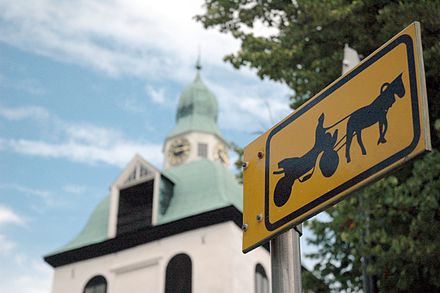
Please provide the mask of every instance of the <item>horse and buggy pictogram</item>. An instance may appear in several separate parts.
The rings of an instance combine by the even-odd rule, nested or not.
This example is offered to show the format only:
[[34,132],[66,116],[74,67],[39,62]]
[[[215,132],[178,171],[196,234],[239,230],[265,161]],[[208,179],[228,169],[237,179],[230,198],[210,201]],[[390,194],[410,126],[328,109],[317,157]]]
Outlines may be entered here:
[[[403,82],[401,73],[393,80],[382,84],[379,95],[369,104],[355,111],[329,126],[324,127],[324,122],[325,116],[323,112],[319,117],[315,132],[315,142],[313,146],[310,150],[300,157],[296,157],[286,158],[278,162],[278,169],[272,173],[276,175],[283,174],[276,184],[274,195],[274,202],[276,206],[281,207],[285,205],[291,196],[293,186],[296,181],[302,183],[310,179],[314,173],[317,166],[317,161],[319,157],[318,166],[323,176],[330,177],[336,172],[339,164],[339,157],[338,153],[345,145],[345,154],[346,164],[351,162],[350,150],[355,136],[361,149],[362,155],[367,155],[367,151],[363,142],[362,135],[362,130],[377,124],[379,131],[379,136],[377,141],[377,145],[387,143],[385,136],[388,129],[388,122],[387,115],[391,107],[396,101],[396,96],[402,99],[405,95],[405,88]],[[338,129],[330,133],[331,129],[335,128],[347,119],[346,129],[346,133],[338,142]]]

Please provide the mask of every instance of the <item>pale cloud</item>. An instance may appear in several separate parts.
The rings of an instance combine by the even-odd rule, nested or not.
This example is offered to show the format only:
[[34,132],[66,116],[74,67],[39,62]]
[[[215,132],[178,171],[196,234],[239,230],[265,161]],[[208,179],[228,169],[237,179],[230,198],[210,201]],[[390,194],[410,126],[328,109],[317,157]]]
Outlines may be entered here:
[[220,107],[220,126],[225,129],[233,129],[248,133],[261,133],[273,126],[273,124],[281,120],[291,112],[291,110],[288,105],[288,97],[291,92],[286,86],[273,83],[269,84],[263,81],[259,81],[254,78],[250,78],[243,80],[231,81],[225,84],[209,81],[206,82],[218,98]]
[[[7,225],[13,224],[18,225],[22,225],[25,223],[24,219],[17,214],[11,209],[8,207],[4,205],[0,205],[0,228],[2,228]],[[10,252],[15,248],[16,244],[5,235],[0,233],[0,255],[4,255]]]
[[89,124],[81,124],[69,125],[65,125],[65,130],[68,140],[71,142],[88,145],[105,146],[110,144],[114,141],[120,141],[122,138],[120,133],[113,129],[101,127]]
[[1,151],[5,150],[6,146],[7,143],[4,139],[0,138],[0,151]]
[[45,108],[37,106],[28,106],[18,107],[12,108],[0,105],[0,117],[10,120],[15,121],[26,119],[44,120],[49,118],[49,112]]
[[43,141],[20,139],[12,139],[8,141],[8,149],[21,154],[51,158],[63,158],[78,162],[89,164],[100,163],[104,163],[121,167],[128,163],[135,153],[139,153],[156,166],[160,166],[162,157],[161,149],[161,145],[157,144],[129,142],[130,141],[116,141],[106,145],[102,145],[100,141],[98,144],[89,144],[78,142],[73,142],[51,143]]
[[6,254],[10,252],[15,248],[16,244],[5,236],[5,235],[0,234],[0,255],[2,255]]
[[172,77],[178,80],[187,80],[189,71],[194,62],[197,48],[200,44],[203,54],[203,63],[215,66],[224,66],[221,60],[226,53],[234,51],[239,48],[239,42],[228,35],[212,30],[205,30],[193,18],[195,14],[202,12],[203,0],[191,1],[146,1],[142,0],[128,1],[120,0],[102,1],[96,0],[62,1],[37,0],[31,2],[23,0],[5,0],[0,3],[0,19],[2,23],[0,30],[0,40],[12,45],[65,62],[78,63],[98,69],[112,75],[126,74],[154,78]]
[[2,75],[0,75],[0,87],[10,88],[16,90],[30,94],[36,96],[38,96],[46,93],[45,89],[37,79],[33,78],[14,79],[6,77]]
[[0,205],[0,226],[3,226],[7,224],[16,224],[20,225],[24,224],[24,219],[22,218],[13,211],[13,210],[6,206],[2,205]]
[[[17,252],[7,254],[2,260],[3,266],[0,266],[0,292],[10,293],[11,292],[36,293],[48,293],[51,289],[51,281],[53,270],[50,266],[44,263],[43,260],[31,258],[28,256]],[[21,259],[17,262],[17,258]]]
[[150,85],[147,85],[145,89],[146,89],[146,92],[151,99],[155,104],[163,105],[166,101],[165,96],[165,92],[164,88],[158,88],[160,89],[155,88]]
[[20,192],[20,193],[41,199],[47,206],[52,206],[56,205],[57,201],[53,193],[47,190],[43,190],[35,188],[33,188],[21,185],[11,184],[0,184],[0,189],[13,190]]
[[[54,141],[50,141],[43,139],[16,139],[0,138],[0,150],[5,151],[10,151],[24,155],[63,159],[89,164],[102,163],[121,167],[128,163],[135,153],[139,153],[156,166],[162,165],[162,145],[160,144],[141,141],[135,141],[127,138],[119,131],[112,128],[98,126],[87,123],[70,123],[62,120],[49,113],[45,108],[37,107],[22,107],[20,108],[8,108],[5,115],[9,115],[15,119],[34,118],[42,116],[41,113],[44,113],[44,117],[50,117],[53,129],[45,130],[54,132],[55,137]],[[39,191],[40,197],[49,197],[49,195]],[[28,190],[28,192],[36,194],[38,191]]]
[[143,109],[145,109],[145,105],[142,105],[138,99],[134,97],[128,97],[124,99],[119,103],[123,110],[127,112],[134,113],[139,113],[143,112]]
[[85,186],[81,185],[68,184],[64,186],[63,185],[63,190],[68,193],[75,194],[83,194],[86,190],[87,188]]
[[[160,106],[167,102],[165,89],[151,86],[153,80],[170,81],[185,85],[193,79],[197,48],[201,48],[203,70],[202,74],[211,73],[221,78],[209,84],[219,99],[220,109],[220,126],[225,129],[237,129],[249,132],[261,131],[273,125],[270,120],[278,120],[288,112],[288,87],[268,81],[263,82],[255,77],[255,70],[245,69],[237,71],[222,61],[224,56],[239,49],[240,43],[228,34],[223,34],[214,29],[206,30],[193,19],[195,15],[203,12],[203,0],[185,1],[154,1],[136,0],[132,1],[116,0],[103,1],[95,0],[62,1],[37,0],[32,2],[21,0],[4,0],[0,5],[0,40],[14,46],[64,62],[69,62],[93,68],[115,76],[124,75],[136,76],[149,82],[145,89],[151,100]],[[129,98],[122,102],[122,109],[131,112],[138,112],[140,108],[137,99]],[[268,36],[277,32],[257,22],[252,31],[260,35]],[[268,103],[274,119],[269,118]]]
[[12,291],[15,292],[38,293],[46,293],[50,292],[52,269],[45,263],[41,260],[31,260],[29,272],[26,274],[21,274],[16,277],[15,280],[12,280],[12,284],[15,285],[18,290]]

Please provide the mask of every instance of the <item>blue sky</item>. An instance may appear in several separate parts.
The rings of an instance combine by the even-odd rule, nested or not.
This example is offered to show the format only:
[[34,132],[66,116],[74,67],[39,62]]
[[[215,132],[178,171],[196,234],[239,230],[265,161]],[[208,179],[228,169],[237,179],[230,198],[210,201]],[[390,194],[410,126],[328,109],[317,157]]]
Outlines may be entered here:
[[[174,124],[174,115],[179,94],[195,77],[194,63],[200,46],[203,70],[202,77],[218,98],[220,107],[219,125],[226,139],[243,146],[255,138],[252,132],[265,130],[289,113],[288,98],[292,93],[287,87],[268,81],[260,81],[250,69],[237,71],[222,61],[223,56],[236,50],[240,44],[231,37],[213,30],[205,31],[192,17],[201,11],[202,1],[125,1],[121,0],[101,1],[0,0],[0,292],[50,292],[52,269],[42,261],[42,257],[72,239],[83,226],[98,201],[108,194],[108,188],[134,154],[138,153],[158,167],[162,167],[162,142]],[[257,32],[266,35],[272,33],[262,27]]]

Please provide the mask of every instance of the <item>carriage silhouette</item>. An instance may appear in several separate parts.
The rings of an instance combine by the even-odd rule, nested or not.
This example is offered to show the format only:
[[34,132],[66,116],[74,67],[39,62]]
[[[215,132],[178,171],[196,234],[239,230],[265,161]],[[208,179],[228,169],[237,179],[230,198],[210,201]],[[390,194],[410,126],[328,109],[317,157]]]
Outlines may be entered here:
[[[278,162],[278,169],[272,173],[285,175],[279,179],[275,187],[274,196],[274,202],[276,206],[280,207],[286,204],[292,193],[292,189],[295,181],[302,183],[310,179],[314,173],[316,168],[316,163],[319,156],[319,168],[323,176],[330,177],[336,172],[339,165],[339,158],[338,151],[345,147],[345,156],[347,164],[351,162],[350,152],[352,141],[355,136],[361,149],[362,155],[368,155],[362,139],[362,130],[377,124],[379,128],[379,137],[376,145],[387,143],[385,136],[388,128],[387,114],[389,110],[396,101],[396,95],[400,98],[404,98],[405,90],[401,73],[390,83],[386,82],[382,84],[379,95],[369,104],[357,110],[336,122],[328,127],[324,127],[324,122],[325,116],[323,112],[320,116],[315,131],[315,142],[312,148],[301,157],[286,158]],[[330,130],[335,127],[347,119],[346,134],[337,142],[338,132],[337,128],[331,135]]]

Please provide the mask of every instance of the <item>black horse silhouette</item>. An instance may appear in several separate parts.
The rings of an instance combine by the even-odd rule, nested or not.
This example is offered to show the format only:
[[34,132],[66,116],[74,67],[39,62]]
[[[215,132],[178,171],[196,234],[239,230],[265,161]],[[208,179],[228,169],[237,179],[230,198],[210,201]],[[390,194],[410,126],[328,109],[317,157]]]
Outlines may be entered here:
[[[301,157],[296,157],[283,159],[278,163],[278,167],[282,170],[272,172],[275,174],[285,174],[277,183],[274,193],[274,202],[279,207],[283,206],[288,200],[291,194],[293,184],[298,178],[298,181],[303,182],[311,178],[315,169],[316,162],[320,154],[323,153],[319,166],[324,176],[331,177],[336,170],[339,162],[339,158],[334,148],[337,139],[338,129],[331,135],[324,126],[324,113],[322,113],[319,118],[315,133],[315,144],[310,150]],[[306,174],[311,171],[311,173]]]
[[378,123],[379,129],[379,136],[377,144],[386,143],[385,135],[387,131],[388,126],[387,113],[396,100],[395,95],[401,98],[405,95],[405,88],[402,79],[402,74],[400,74],[390,83],[384,83],[381,88],[379,96],[370,104],[357,110],[350,115],[347,123],[346,142],[346,150],[345,154],[347,163],[351,162],[350,153],[350,149],[352,140],[355,134],[363,155],[366,155],[366,150],[362,140],[362,130]]

